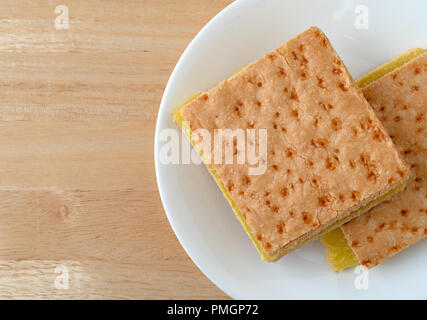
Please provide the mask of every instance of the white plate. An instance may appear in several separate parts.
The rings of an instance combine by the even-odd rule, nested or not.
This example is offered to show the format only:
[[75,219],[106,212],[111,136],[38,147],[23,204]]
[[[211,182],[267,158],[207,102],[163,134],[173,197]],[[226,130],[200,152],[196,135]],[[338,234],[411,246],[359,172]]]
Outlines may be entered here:
[[[320,299],[427,298],[427,242],[422,241],[370,271],[368,281],[369,289],[357,289],[355,283],[367,284],[353,268],[338,275],[333,274],[328,267],[323,246],[315,241],[273,263],[263,262],[210,175],[203,165],[165,165],[160,163],[158,153],[164,142],[160,141],[159,134],[163,129],[172,128],[179,132],[170,115],[173,108],[183,103],[196,92],[210,88],[219,80],[225,79],[238,68],[255,60],[312,25],[320,27],[330,39],[333,45],[355,78],[412,47],[427,47],[427,2],[423,0],[400,1],[380,0],[371,1],[333,0],[324,1],[312,0],[248,0],[234,2],[208,23],[186,49],[171,76],[163,96],[157,122],[155,146],[157,181],[163,204],[171,225],[186,252],[205,275],[221,289],[233,298],[245,299]],[[369,20],[368,30],[355,28],[356,11],[363,15],[365,8],[356,10],[360,4],[367,4]]]

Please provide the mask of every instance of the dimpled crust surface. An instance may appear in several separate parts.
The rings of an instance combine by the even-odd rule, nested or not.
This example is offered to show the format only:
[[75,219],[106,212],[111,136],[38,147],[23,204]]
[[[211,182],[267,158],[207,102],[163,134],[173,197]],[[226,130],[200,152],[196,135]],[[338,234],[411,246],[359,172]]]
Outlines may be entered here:
[[361,205],[386,192],[406,178],[408,170],[395,149],[392,142],[326,37],[318,28],[312,27],[205,93],[181,108],[181,115],[189,124],[191,131],[203,128],[213,133],[214,129],[267,129],[268,140],[267,169],[263,175],[248,175],[249,164],[221,164],[211,165],[246,222],[252,235],[270,257],[287,246],[291,247],[308,235],[317,233],[331,224],[345,217]]
[[394,141],[397,148],[411,168],[410,178],[404,191],[394,196],[392,200],[381,204],[362,216],[344,225],[342,229],[349,243],[362,265],[368,267],[373,267],[382,261],[423,238],[427,235],[427,130],[426,126],[427,112],[427,54],[423,54],[401,67],[379,79],[362,90],[364,94]]

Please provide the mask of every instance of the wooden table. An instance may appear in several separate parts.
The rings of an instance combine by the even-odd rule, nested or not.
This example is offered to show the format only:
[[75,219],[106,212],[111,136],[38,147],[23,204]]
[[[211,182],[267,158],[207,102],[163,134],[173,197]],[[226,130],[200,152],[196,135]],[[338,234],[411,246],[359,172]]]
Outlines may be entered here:
[[[161,204],[155,179],[153,144],[156,117],[161,96],[169,76],[180,55],[193,37],[214,15],[232,1],[228,0],[121,0],[25,1],[3,0],[0,7],[0,299],[19,298],[144,298],[217,299],[228,298],[200,272],[184,252],[168,223]],[[54,8],[62,4],[68,8],[69,26],[66,30],[66,13],[64,7]]]

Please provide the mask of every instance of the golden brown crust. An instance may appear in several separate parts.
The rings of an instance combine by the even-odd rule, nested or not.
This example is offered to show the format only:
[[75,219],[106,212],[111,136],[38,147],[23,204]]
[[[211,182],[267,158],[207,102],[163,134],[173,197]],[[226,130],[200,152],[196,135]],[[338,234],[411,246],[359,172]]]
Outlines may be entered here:
[[423,238],[427,235],[427,132],[426,128],[427,104],[427,54],[423,54],[405,65],[374,82],[362,90],[364,94],[379,117],[388,133],[392,136],[397,148],[411,168],[411,174],[405,190],[394,196],[392,200],[379,205],[364,215],[344,225],[342,229],[350,245],[361,263],[367,267],[373,267],[384,260]]
[[367,102],[323,33],[317,28],[311,28],[247,67],[241,72],[208,91],[182,108],[181,113],[184,119],[190,122],[192,130],[203,128],[212,131],[219,128],[268,129],[268,167],[265,174],[257,176],[248,176],[248,164],[240,165],[211,164],[213,168],[228,190],[230,196],[241,212],[251,231],[268,254],[272,255],[289,244],[296,244],[308,234],[316,232],[345,217],[354,209],[388,190],[406,177],[408,170]]

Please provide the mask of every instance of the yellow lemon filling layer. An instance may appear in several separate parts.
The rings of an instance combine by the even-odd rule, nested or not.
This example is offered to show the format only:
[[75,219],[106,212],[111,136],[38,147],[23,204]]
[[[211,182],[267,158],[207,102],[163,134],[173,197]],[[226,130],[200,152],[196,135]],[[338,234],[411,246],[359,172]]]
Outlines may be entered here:
[[328,248],[327,258],[331,266],[335,272],[340,272],[345,269],[359,264],[357,257],[354,254],[352,250],[348,245],[347,241],[340,227],[334,230],[324,235],[321,239],[322,243]]
[[361,89],[365,87],[371,83],[379,79],[388,73],[398,68],[413,59],[427,51],[423,49],[419,48],[415,48],[409,50],[403,54],[389,61],[368,73],[356,81],[358,85]]
[[[331,266],[334,271],[339,272],[347,268],[355,266],[359,264],[359,262],[353,251],[349,245],[343,233],[340,228],[324,235],[321,240],[328,250],[327,257]],[[406,63],[427,51],[420,48],[416,48],[410,50],[375,69],[357,80],[358,87],[362,88],[379,79],[388,73],[400,67]],[[385,197],[390,198],[391,196],[404,188],[406,183],[398,187],[397,187],[395,191],[390,191]],[[378,203],[379,203],[387,199],[379,199]]]

